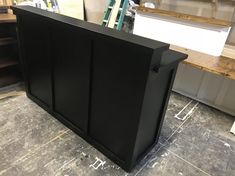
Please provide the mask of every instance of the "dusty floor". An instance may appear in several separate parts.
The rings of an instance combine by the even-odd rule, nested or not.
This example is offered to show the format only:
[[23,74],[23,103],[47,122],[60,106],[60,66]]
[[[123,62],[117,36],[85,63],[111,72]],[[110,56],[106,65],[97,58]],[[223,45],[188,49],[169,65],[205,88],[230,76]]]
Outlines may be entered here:
[[24,95],[4,99],[0,100],[0,176],[52,176],[56,175],[67,176],[81,176],[85,175],[100,176],[124,176],[128,175],[151,176],[184,176],[190,176],[194,175],[203,176],[231,176],[235,175],[235,136],[229,133],[231,127],[235,118],[180,95],[173,93],[170,100],[163,127],[159,142],[155,147],[137,167],[130,173],[125,172],[102,154],[79,137],[30,100]]

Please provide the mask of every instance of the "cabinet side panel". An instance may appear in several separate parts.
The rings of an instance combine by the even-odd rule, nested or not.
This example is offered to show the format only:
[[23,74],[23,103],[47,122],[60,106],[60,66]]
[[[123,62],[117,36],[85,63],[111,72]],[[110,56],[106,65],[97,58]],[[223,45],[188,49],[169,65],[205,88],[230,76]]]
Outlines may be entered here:
[[90,128],[90,135],[109,150],[111,151],[122,160],[125,162],[132,153],[132,148],[135,140],[141,109],[144,93],[151,57],[149,53],[143,49],[133,46],[132,46],[125,42],[115,42],[103,40],[94,42],[94,47],[93,74],[91,111]]
[[174,69],[170,69],[169,68],[165,69],[160,69],[158,73],[153,72],[155,71],[150,71],[147,87],[145,93],[145,97],[144,99],[142,111],[140,123],[134,156],[134,160],[140,158],[158,139],[155,138],[159,136],[159,134],[156,134],[160,132],[161,125],[160,125],[163,120],[168,102],[168,95],[171,91],[171,86],[173,82],[172,79],[174,79]]

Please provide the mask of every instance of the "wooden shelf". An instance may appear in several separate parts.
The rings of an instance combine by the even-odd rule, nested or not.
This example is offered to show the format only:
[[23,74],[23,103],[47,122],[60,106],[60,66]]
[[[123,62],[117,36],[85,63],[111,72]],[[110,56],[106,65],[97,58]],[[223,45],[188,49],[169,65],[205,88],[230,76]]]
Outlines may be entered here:
[[[17,54],[17,48],[13,48],[9,47],[8,46],[17,44],[17,40],[14,38],[16,35],[16,30],[15,26],[16,22],[16,16],[12,14],[0,14],[0,22],[1,32],[0,45],[2,53],[1,54],[3,57],[0,58],[0,87],[2,87],[19,82],[22,80],[20,72],[18,67],[17,67],[19,60],[10,56],[13,54]],[[3,47],[6,46],[8,47]]]
[[177,46],[171,45],[170,48],[174,50],[188,54],[188,59],[187,59],[182,63],[187,64],[200,69],[206,71],[213,73],[230,78],[231,79],[235,80],[235,60],[230,58],[219,56],[221,57],[217,57],[209,55],[195,51],[183,48]]
[[11,58],[0,58],[0,69],[1,69],[12,66],[18,65],[18,61]]
[[21,81],[21,77],[15,74],[9,74],[11,75],[1,76],[0,79],[0,87],[2,87],[12,84],[16,83]]
[[0,23],[15,23],[16,21],[16,16],[12,14],[8,14],[10,13],[6,14],[0,14]]
[[17,42],[17,40],[11,37],[7,37],[5,38],[0,38],[0,46],[11,45],[12,44],[16,44]]
[[143,7],[142,8],[141,6],[136,9],[139,11],[149,13],[156,14],[161,16],[170,17],[178,18],[179,19],[191,21],[200,23],[204,23],[209,24],[222,26],[227,27],[229,27],[233,24],[229,21],[221,20],[220,19],[210,18],[198,16],[192,15],[170,11],[159,9],[155,9]]

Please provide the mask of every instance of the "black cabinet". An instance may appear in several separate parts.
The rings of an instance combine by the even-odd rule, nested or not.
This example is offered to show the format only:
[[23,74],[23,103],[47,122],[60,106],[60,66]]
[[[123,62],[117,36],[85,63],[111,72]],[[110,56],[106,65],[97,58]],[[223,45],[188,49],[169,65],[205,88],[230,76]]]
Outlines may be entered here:
[[170,50],[169,45],[159,42],[85,22],[57,14],[55,14],[31,7],[13,7],[13,10],[17,17],[18,22],[21,56],[26,83],[28,97],[33,100],[50,113],[86,140],[127,171],[130,171],[141,158],[153,147],[159,136],[167,105],[177,67],[179,62],[186,58],[186,55]]

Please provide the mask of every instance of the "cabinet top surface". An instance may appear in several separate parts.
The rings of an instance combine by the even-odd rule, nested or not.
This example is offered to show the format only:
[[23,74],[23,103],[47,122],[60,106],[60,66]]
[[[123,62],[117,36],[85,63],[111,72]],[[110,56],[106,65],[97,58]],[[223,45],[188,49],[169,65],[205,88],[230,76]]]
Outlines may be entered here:
[[209,24],[214,25],[226,27],[229,27],[233,24],[229,21],[219,19],[211,18],[200,16],[193,15],[176,12],[167,10],[159,9],[155,8],[155,9],[143,7],[138,7],[138,11],[141,12],[153,14],[160,15],[158,16],[172,17],[183,20],[191,21],[193,22]]
[[67,25],[74,26],[78,27],[82,29],[85,29],[94,33],[95,34],[100,34],[105,36],[103,37],[109,37],[118,39],[147,48],[153,50],[161,48],[163,50],[167,50],[169,47],[169,45],[161,42],[149,39],[135,35],[113,29],[99,25],[87,22],[77,19],[59,14],[54,13],[28,6],[13,6],[11,7],[13,10],[14,14],[19,15],[17,14],[24,15],[22,14],[29,15],[33,15],[31,14],[37,15],[42,17],[46,17],[45,21],[46,20],[58,21],[63,23]]

